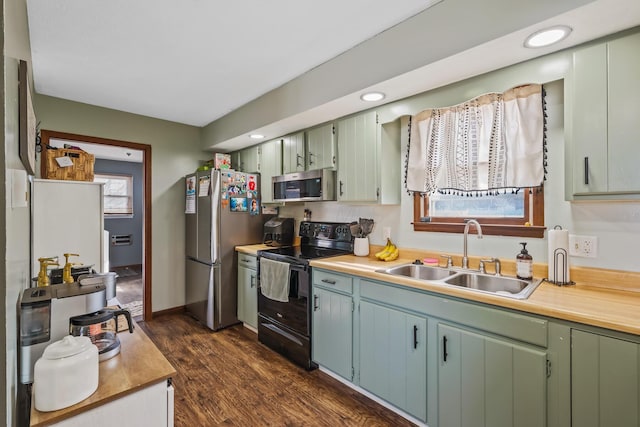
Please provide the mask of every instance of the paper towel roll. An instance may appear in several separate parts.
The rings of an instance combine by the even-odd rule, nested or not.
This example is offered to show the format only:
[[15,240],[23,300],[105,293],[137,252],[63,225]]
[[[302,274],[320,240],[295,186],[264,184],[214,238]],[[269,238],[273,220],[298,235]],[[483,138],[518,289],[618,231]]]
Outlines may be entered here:
[[568,230],[558,229],[548,230],[548,277],[549,281],[562,284],[569,283],[570,281],[569,250],[569,234]]

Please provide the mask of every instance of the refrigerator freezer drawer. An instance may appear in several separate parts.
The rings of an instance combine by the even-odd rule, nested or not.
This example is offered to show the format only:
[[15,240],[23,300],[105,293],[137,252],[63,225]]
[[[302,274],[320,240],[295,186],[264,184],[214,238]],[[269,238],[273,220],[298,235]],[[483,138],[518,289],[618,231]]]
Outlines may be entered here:
[[186,263],[186,299],[185,303],[186,311],[191,315],[211,329],[214,329],[214,278],[218,272],[219,267],[203,263],[187,258]]

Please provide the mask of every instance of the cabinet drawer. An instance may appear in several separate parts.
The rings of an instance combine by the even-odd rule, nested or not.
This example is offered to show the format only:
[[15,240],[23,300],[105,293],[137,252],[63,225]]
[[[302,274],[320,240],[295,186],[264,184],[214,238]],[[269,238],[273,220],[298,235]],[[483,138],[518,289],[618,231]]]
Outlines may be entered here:
[[257,257],[255,256],[242,253],[238,253],[238,264],[239,266],[243,266],[249,268],[256,269],[257,267]]
[[313,282],[314,286],[319,286],[330,289],[340,291],[345,293],[352,294],[353,290],[353,285],[351,277],[314,269],[313,272]]
[[475,303],[459,301],[455,299],[432,295],[425,292],[403,289],[393,285],[361,280],[360,292],[361,298],[379,301],[388,305],[392,305],[456,323],[517,340],[523,342],[527,342],[542,347],[547,347],[547,320],[490,307]]

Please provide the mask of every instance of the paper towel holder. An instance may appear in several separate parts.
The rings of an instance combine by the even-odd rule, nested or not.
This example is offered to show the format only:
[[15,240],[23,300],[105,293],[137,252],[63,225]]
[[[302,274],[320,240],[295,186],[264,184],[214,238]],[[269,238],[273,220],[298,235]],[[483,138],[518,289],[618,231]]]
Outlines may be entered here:
[[[568,254],[566,249],[562,248],[556,248],[554,250],[552,259],[547,261],[550,263],[552,262],[553,272],[553,276],[556,280],[545,279],[550,283],[560,286],[575,285],[575,282],[567,280],[568,272]],[[554,230],[560,230],[563,228],[557,224],[554,228]]]
[[554,276],[556,280],[547,279],[548,282],[556,285],[561,286],[575,285],[575,282],[570,280],[566,280],[567,264],[567,251],[562,248],[558,248],[554,250],[553,259],[553,266]]

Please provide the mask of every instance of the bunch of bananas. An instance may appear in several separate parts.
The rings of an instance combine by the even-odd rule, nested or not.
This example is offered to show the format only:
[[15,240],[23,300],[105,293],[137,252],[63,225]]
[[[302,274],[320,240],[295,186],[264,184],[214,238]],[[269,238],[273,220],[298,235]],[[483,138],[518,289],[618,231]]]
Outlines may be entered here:
[[399,256],[399,250],[396,245],[392,243],[390,239],[387,239],[387,243],[385,247],[379,252],[375,253],[376,258],[382,261],[391,261],[396,260]]

